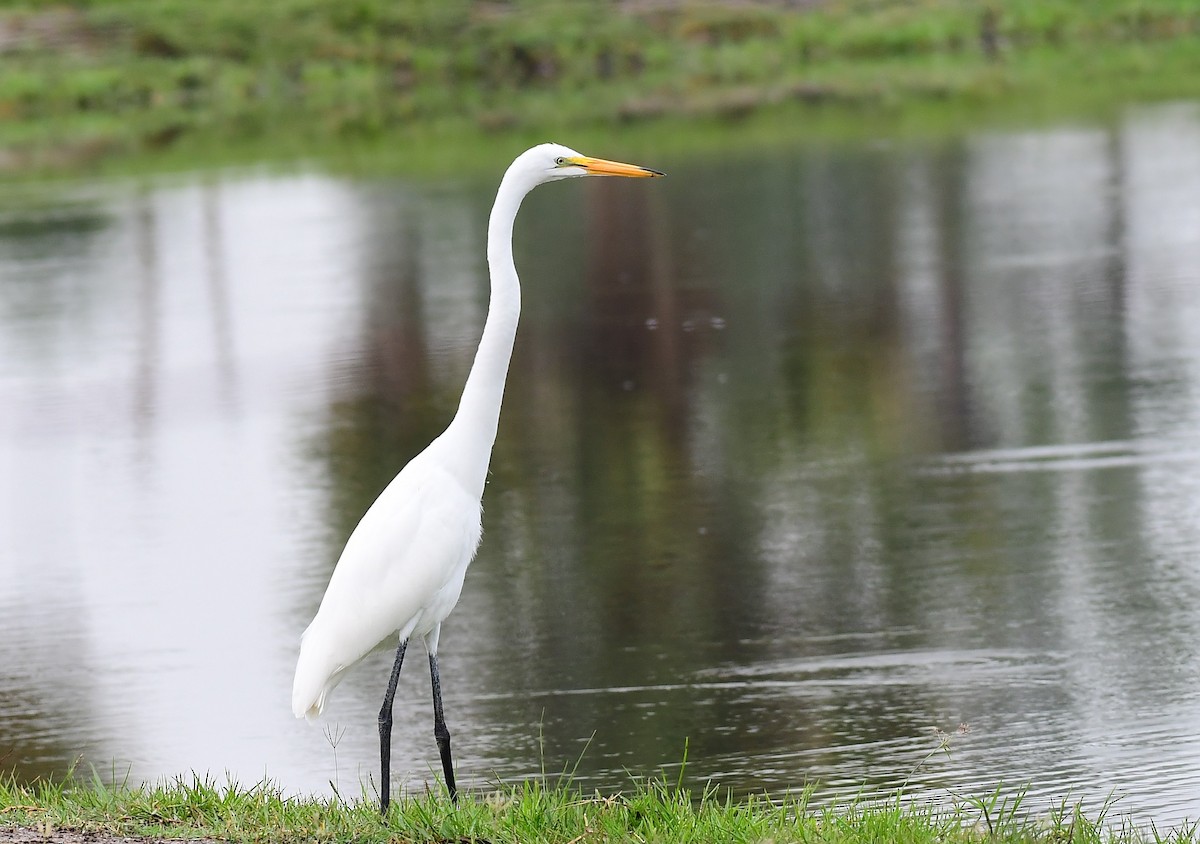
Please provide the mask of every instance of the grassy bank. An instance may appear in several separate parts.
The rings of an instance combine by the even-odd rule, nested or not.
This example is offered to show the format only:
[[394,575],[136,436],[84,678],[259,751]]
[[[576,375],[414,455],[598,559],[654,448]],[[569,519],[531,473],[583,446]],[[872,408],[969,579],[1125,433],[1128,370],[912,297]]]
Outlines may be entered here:
[[903,805],[903,801],[810,808],[804,795],[773,803],[764,798],[732,801],[711,793],[699,798],[664,783],[650,783],[633,792],[605,797],[527,783],[484,796],[466,796],[457,807],[441,795],[425,795],[396,801],[385,823],[372,800],[345,803],[333,800],[286,798],[270,785],[217,787],[211,781],[183,781],[135,789],[109,789],[98,783],[24,787],[0,782],[0,842],[17,827],[34,830],[53,842],[56,831],[71,830],[100,835],[163,838],[207,838],[231,841],[490,842],[581,844],[592,842],[721,842],[897,842],[954,844],[958,842],[1199,842],[1196,825],[1172,830],[1139,829],[1103,816],[1088,817],[1064,803],[1060,810],[1033,820],[1021,812],[1019,794],[941,806]]
[[921,0],[827,0],[811,3],[694,3],[629,0],[618,5],[550,0],[515,0],[509,3],[282,0],[254,5],[236,0],[93,0],[73,4],[0,0],[0,169],[85,164],[116,155],[158,152],[198,136],[220,145],[270,136],[302,149],[363,144],[379,138],[479,138],[587,127],[633,126],[670,119],[738,121],[757,113],[784,109],[855,116],[902,112],[917,103],[971,109],[1004,102],[1051,110],[1096,108],[1133,99],[1200,96],[1200,6],[1186,0]]

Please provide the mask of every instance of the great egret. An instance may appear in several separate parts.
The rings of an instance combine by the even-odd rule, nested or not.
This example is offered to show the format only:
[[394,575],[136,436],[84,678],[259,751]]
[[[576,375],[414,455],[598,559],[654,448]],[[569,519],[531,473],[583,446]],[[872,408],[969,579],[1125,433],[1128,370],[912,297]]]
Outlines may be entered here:
[[317,614],[303,634],[291,701],[295,717],[317,717],[345,672],[388,635],[398,632],[399,642],[378,721],[381,763],[381,811],[386,813],[390,802],[390,744],[393,700],[407,644],[413,635],[422,637],[429,657],[434,707],[434,728],[449,796],[456,801],[449,732],[444,719],[437,656],[441,624],[458,601],[467,568],[481,540],[481,502],[520,310],[520,288],[512,254],[512,229],[521,201],[530,190],[545,182],[590,175],[649,177],[664,175],[648,168],[588,157],[558,144],[543,144],[527,150],[514,160],[502,179],[488,222],[487,257],[491,278],[490,304],[481,339],[457,412],[447,429],[406,465],[369,508],[349,538],[332,575]]

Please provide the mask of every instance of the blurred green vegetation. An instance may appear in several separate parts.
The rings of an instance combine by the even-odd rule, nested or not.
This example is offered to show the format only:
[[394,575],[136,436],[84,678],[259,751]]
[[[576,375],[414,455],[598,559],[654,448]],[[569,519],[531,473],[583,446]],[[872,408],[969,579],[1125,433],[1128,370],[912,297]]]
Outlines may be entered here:
[[214,131],[226,137],[257,135],[281,125],[317,138],[369,138],[415,127],[435,134],[490,133],[679,117],[729,120],[790,102],[809,108],[905,107],[916,101],[968,103],[1062,92],[1066,101],[1104,91],[1108,97],[1200,96],[1200,5],[1191,0],[819,0],[805,3],[654,0],[596,3],[567,0],[274,0],[260,4],[231,0],[81,0],[72,3],[0,0],[0,152],[0,170],[35,162],[39,151],[74,144],[70,159],[93,158],[117,151],[168,146],[185,134]]

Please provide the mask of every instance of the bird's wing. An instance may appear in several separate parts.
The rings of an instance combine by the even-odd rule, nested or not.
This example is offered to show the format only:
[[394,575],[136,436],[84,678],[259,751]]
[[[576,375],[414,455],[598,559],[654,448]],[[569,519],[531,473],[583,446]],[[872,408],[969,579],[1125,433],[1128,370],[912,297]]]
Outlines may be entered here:
[[[417,459],[408,465],[378,497],[353,532],[337,564],[315,619],[303,635],[293,701],[294,709],[311,696],[300,713],[312,706],[318,694],[326,695],[339,675],[397,629],[407,634],[431,604],[445,604],[446,584],[460,579],[480,542],[480,503],[465,492],[455,478],[435,464]],[[437,609],[443,618],[458,597],[454,589],[453,600]]]

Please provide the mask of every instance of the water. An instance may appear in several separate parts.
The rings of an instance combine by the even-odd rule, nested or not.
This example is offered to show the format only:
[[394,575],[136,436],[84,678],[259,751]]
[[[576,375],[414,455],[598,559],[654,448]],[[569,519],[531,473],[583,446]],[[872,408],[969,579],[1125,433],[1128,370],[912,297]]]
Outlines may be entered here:
[[[516,231],[525,305],[485,507],[485,542],[441,641],[445,692],[461,784],[475,789],[570,769],[584,786],[613,790],[662,771],[692,783],[779,794],[816,782],[819,797],[898,788],[937,798],[1027,787],[1032,812],[1066,798],[1165,824],[1200,814],[1200,107],[1187,104],[1131,110],[1113,124],[982,132],[935,143],[878,143],[648,163],[671,174],[658,182],[597,181],[542,187],[527,201]],[[26,779],[93,764],[106,776],[151,780],[194,771],[251,783],[267,776],[292,792],[357,792],[377,771],[375,718],[392,653],[380,648],[339,687],[321,727],[293,720],[288,700],[298,637],[314,611],[344,538],[375,494],[452,414],[486,310],[485,221],[495,181],[438,184],[347,178],[303,170],[205,174],[146,184],[77,182],[11,193],[0,211],[0,763]],[[399,787],[422,788],[437,768],[424,659],[410,659],[401,681],[393,765]]]

